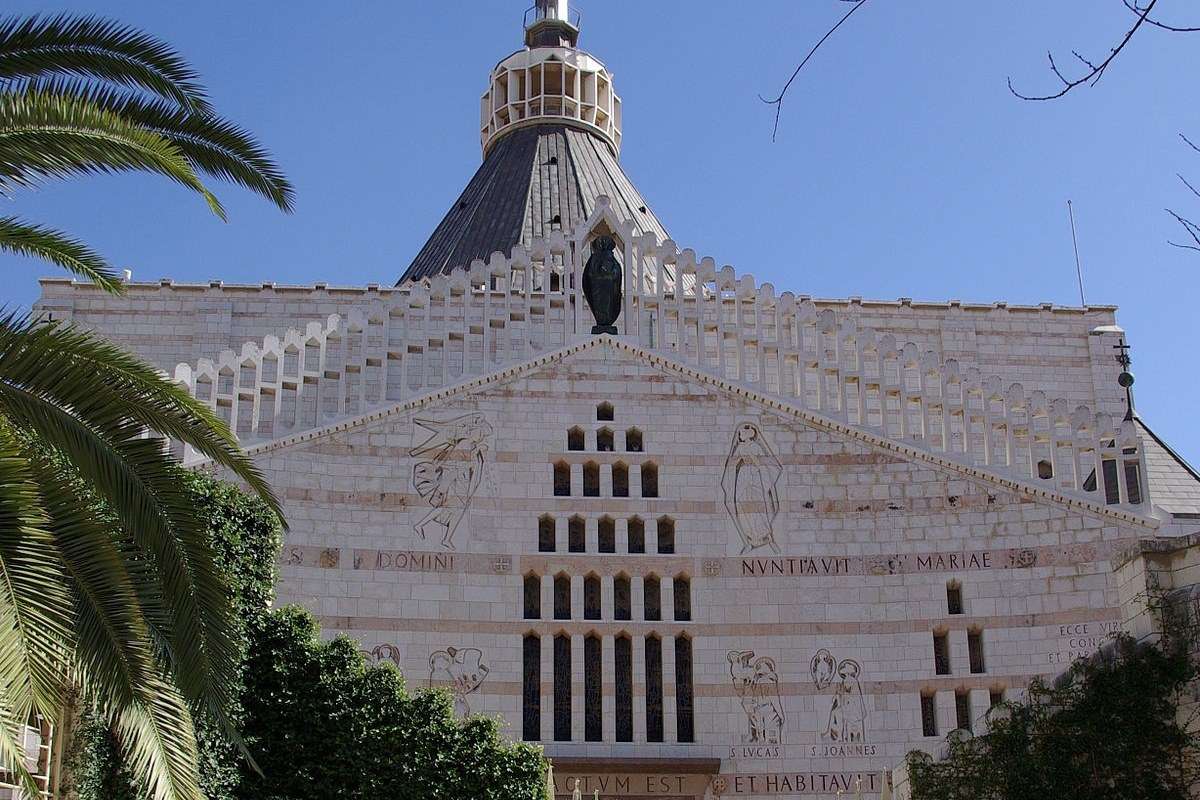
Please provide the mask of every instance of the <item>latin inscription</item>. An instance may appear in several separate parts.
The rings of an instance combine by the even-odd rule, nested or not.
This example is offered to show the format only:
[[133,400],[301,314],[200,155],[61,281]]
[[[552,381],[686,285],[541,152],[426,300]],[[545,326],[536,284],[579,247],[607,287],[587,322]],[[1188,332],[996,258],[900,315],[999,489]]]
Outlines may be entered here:
[[388,571],[419,572],[431,572],[438,573],[455,571],[457,558],[457,554],[413,551],[360,551],[355,553],[355,568]]
[[1077,659],[1087,657],[1091,655],[1120,631],[1120,623],[1116,621],[1092,622],[1059,625],[1060,649],[1047,653],[1047,663],[1058,665],[1069,665]]
[[774,575],[785,576],[808,575],[851,575],[851,562],[862,560],[845,557],[786,557],[784,558],[756,559],[741,559],[742,574],[750,576],[763,576]]
[[786,773],[759,775],[736,775],[729,779],[727,794],[835,794],[839,792],[849,794],[860,789],[864,793],[878,793],[881,788],[879,773]]

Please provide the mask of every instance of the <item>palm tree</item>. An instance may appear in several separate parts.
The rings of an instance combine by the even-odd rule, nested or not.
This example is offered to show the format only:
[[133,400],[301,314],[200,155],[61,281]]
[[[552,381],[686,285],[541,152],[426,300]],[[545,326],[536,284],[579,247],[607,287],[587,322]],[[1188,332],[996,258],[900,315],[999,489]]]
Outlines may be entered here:
[[[146,363],[87,332],[11,313],[0,318],[0,768],[31,792],[37,792],[21,743],[24,725],[37,717],[58,719],[75,685],[102,710],[119,738],[133,771],[155,799],[199,798],[193,716],[201,713],[223,722],[237,678],[238,656],[226,586],[215,567],[205,531],[177,478],[179,463],[163,440],[185,443],[238,477],[279,512],[278,501],[218,416]],[[214,114],[193,70],[169,45],[135,29],[93,17],[59,16],[0,19],[0,192],[9,196],[44,181],[108,172],[141,171],[161,175],[201,195],[215,214],[225,214],[200,175],[240,184],[289,212],[294,191],[264,148],[246,131]],[[0,218],[0,251],[43,258],[116,294],[123,287],[105,260],[79,240],[51,228],[8,216]]]

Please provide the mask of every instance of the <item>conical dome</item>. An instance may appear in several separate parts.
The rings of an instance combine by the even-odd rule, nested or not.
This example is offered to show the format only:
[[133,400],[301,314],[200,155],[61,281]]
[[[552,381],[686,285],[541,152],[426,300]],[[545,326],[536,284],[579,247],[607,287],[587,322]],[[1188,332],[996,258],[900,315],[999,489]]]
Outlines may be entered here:
[[600,61],[576,47],[579,27],[571,21],[565,0],[538,2],[534,16],[526,25],[526,47],[497,64],[482,100],[481,133],[484,161],[397,283],[423,279],[488,257],[494,252],[509,254],[513,247],[560,230],[569,230],[590,216],[600,195],[609,197],[617,216],[637,222],[637,233],[653,232],[662,240],[670,237],[619,164],[622,102],[613,89],[612,76]]

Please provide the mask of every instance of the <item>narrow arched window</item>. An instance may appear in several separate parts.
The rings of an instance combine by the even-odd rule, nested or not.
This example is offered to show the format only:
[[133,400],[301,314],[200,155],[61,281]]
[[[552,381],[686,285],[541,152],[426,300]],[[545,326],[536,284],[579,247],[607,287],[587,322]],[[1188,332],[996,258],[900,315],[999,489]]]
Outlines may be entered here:
[[539,619],[541,615],[541,578],[533,573],[524,577],[523,592],[523,610],[525,619]]
[[597,446],[597,450],[601,452],[612,452],[614,449],[614,432],[610,429],[606,427],[601,429],[596,433]]
[[679,621],[691,621],[690,581],[685,575],[675,576],[673,583],[674,620]]
[[626,621],[631,620],[631,582],[629,577],[622,574],[615,576],[613,585],[614,589],[614,618],[619,621]]
[[570,496],[571,492],[571,474],[570,466],[564,462],[559,462],[554,465],[553,472],[553,486],[554,496]]
[[616,462],[612,468],[612,497],[629,497],[629,473],[628,466],[621,462]]
[[627,523],[627,551],[632,554],[636,554],[645,553],[645,528],[643,520],[638,517],[631,517]]
[[523,638],[522,690],[523,704],[523,739],[527,741],[539,741],[541,736],[541,641],[537,635],[530,633]]
[[598,497],[600,494],[600,472],[599,465],[593,462],[587,462],[583,468],[583,495],[586,497]]
[[586,551],[585,521],[582,517],[574,516],[569,519],[568,526],[568,552],[573,553],[582,553]]
[[603,402],[597,406],[597,414],[596,419],[601,422],[614,420],[615,413],[614,406],[608,402]]
[[553,733],[555,741],[570,741],[572,724],[571,705],[571,642],[568,636],[560,634],[553,638]]
[[585,448],[585,435],[583,430],[578,427],[574,427],[568,430],[568,450],[573,451],[583,451]]
[[600,620],[602,615],[601,604],[601,585],[599,577],[593,574],[585,577],[584,582],[584,618],[590,620]]
[[631,428],[626,431],[625,438],[625,450],[628,452],[643,452],[643,434],[638,428]]
[[568,576],[561,574],[555,577],[553,585],[554,619],[559,620],[569,620],[571,616],[571,582]]
[[952,581],[947,584],[947,610],[949,615],[960,615],[964,613],[963,602],[962,587],[960,583],[956,581]]
[[657,635],[650,635],[645,638],[646,710],[646,726],[647,742],[662,742],[664,726],[663,701],[663,674],[662,641]]
[[615,521],[610,517],[605,516],[598,521],[598,551],[601,553],[616,553],[616,540]]
[[598,742],[603,740],[602,681],[602,647],[600,638],[593,634],[586,637],[584,641],[584,689],[585,711],[585,741]]
[[556,524],[554,518],[547,516],[539,517],[538,530],[538,546],[539,552],[554,552],[556,549]]
[[616,637],[614,643],[615,679],[614,683],[615,705],[615,739],[620,742],[631,742],[633,738],[632,697],[632,641],[627,635],[622,634]]
[[1053,466],[1049,460],[1040,460],[1037,464],[1037,473],[1039,478],[1045,480],[1053,477]]
[[657,466],[652,463],[644,463],[641,468],[641,496],[645,498],[657,498],[659,495],[659,475]]
[[675,673],[677,741],[681,743],[689,743],[694,741],[694,717],[692,643],[687,636],[676,636],[675,641]]
[[656,621],[661,620],[661,584],[658,577],[651,575],[644,578],[644,619],[650,621]]
[[662,554],[671,554],[675,553],[675,525],[673,520],[668,517],[663,517],[658,520],[657,525],[657,553]]

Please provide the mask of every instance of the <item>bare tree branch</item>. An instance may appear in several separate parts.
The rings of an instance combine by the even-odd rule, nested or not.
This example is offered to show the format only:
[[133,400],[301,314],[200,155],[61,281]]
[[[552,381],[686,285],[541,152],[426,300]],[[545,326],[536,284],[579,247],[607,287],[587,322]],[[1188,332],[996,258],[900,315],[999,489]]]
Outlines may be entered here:
[[834,25],[826,33],[813,47],[802,60],[786,83],[779,95],[774,100],[768,100],[760,94],[759,99],[766,104],[775,106],[776,110],[772,138],[773,143],[777,134],[784,98],[795,79],[806,64],[827,39],[860,8],[866,4],[867,0],[841,0],[853,4],[851,9]]
[[1185,230],[1196,244],[1192,245],[1178,243],[1168,240],[1168,244],[1183,249],[1188,249],[1200,252],[1200,226],[1185,218],[1168,208],[1166,212],[1174,218]]
[[[1146,22],[1156,27],[1173,32],[1200,32],[1200,27],[1185,27],[1170,25],[1147,17]],[[1122,0],[1125,6],[1132,12],[1139,15],[1143,13],[1143,9],[1139,7],[1136,1],[1130,0]]]
[[1200,192],[1187,181],[1181,174],[1177,173],[1177,176],[1183,183],[1192,193],[1198,197],[1200,197]]
[[1180,138],[1191,147],[1194,151],[1200,152],[1200,147],[1199,147],[1188,139],[1184,134],[1180,133]]
[[[1062,97],[1075,88],[1084,84],[1095,85],[1103,75],[1106,69],[1125,47],[1136,33],[1148,20],[1151,11],[1159,0],[1150,0],[1144,9],[1134,6],[1138,19],[1103,61],[1098,64],[1094,64],[1073,51],[1074,55],[1082,62],[1089,67],[1089,71],[1081,77],[1069,79],[1056,67],[1052,54],[1048,54],[1051,70],[1063,85],[1062,89],[1055,93],[1044,95],[1024,95],[1014,88],[1011,77],[1008,80],[1008,86],[1012,94],[1023,100],[1039,101],[1052,100]],[[1122,0],[1127,3],[1131,0]]]

